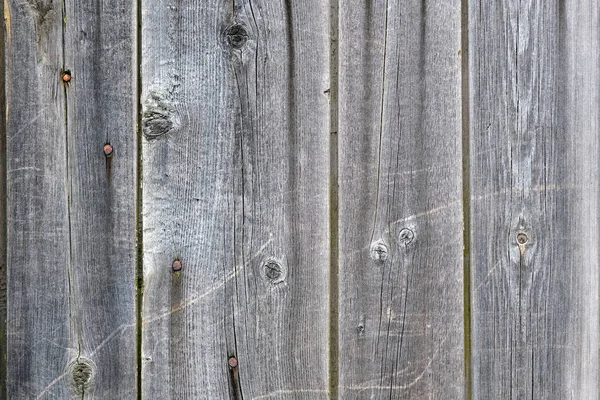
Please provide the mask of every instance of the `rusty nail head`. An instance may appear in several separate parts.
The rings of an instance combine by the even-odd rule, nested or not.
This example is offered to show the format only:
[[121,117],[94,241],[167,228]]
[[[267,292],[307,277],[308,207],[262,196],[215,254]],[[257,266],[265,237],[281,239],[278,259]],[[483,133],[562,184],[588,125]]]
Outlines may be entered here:
[[65,71],[62,75],[62,80],[67,83],[70,82],[71,78],[71,76],[70,71]]
[[238,361],[236,357],[233,356],[228,359],[228,365],[232,368],[236,368],[238,364]]
[[113,147],[109,144],[105,144],[107,145],[104,145],[103,150],[105,155],[108,156],[112,155],[113,151]]
[[177,260],[174,260],[172,264],[172,268],[174,271],[178,271],[182,269],[182,264],[180,260],[176,259]]

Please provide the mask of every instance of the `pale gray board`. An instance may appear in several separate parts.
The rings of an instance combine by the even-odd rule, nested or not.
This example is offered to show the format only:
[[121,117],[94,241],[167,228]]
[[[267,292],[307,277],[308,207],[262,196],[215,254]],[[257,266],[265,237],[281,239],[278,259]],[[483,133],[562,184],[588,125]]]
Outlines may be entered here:
[[[280,1],[171,2],[164,0],[142,1],[143,207],[144,282],[142,336],[142,395],[148,399],[203,399],[246,398],[327,399],[329,262],[328,205],[328,86],[328,11],[326,2]],[[270,282],[265,264],[271,259],[288,271]],[[236,23],[244,25],[247,37],[226,36],[227,29]],[[174,259],[180,259],[183,269],[176,274],[171,270]],[[228,356],[237,355],[238,368],[228,368]]]
[[[135,317],[135,191],[136,169],[135,108],[135,11],[133,3],[89,2],[78,0],[65,3],[54,1],[9,1],[4,15],[6,23],[7,99],[8,277],[7,387],[9,399],[136,398]],[[108,169],[103,146],[109,140],[115,149]],[[65,86],[61,79],[61,70],[66,67],[72,71],[72,81]],[[92,375],[85,387],[74,383],[75,375],[85,382],[88,365]],[[83,375],[74,367],[77,360],[83,364]]]
[[[599,67],[599,6],[596,0],[547,2],[506,0],[494,2],[469,1],[471,146],[471,162],[472,346],[473,399],[598,399],[599,312],[598,307],[598,236],[598,161],[600,72]],[[528,244],[517,245],[517,236],[521,231],[529,236]]]
[[[0,118],[0,399],[7,399],[6,386],[6,334],[7,298],[6,239],[6,114],[4,118]],[[0,89],[0,110],[6,110],[5,91],[5,61],[6,31],[3,17],[0,25],[0,87],[4,89]],[[4,11],[6,6],[3,2],[0,6],[0,15],[5,16]]]
[[[339,347],[339,394],[341,399],[425,399],[460,399],[465,395],[463,329],[463,235],[461,137],[461,1],[417,1],[399,2],[342,0],[340,4],[339,139],[339,279],[340,284]],[[402,229],[409,229],[415,234],[411,242],[402,239]],[[378,242],[387,247],[385,251],[371,253],[372,246]]]

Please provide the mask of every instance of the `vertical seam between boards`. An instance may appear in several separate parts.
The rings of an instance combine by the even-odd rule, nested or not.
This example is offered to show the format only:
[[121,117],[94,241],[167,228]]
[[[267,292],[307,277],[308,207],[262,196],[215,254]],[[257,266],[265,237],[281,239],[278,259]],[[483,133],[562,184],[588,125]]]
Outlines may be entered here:
[[329,361],[328,370],[330,399],[337,400],[339,395],[339,284],[339,211],[338,207],[339,197],[338,166],[339,162],[338,155],[338,117],[338,72],[339,60],[338,56],[339,32],[339,0],[330,0],[329,25],[329,120],[329,207],[330,263],[329,286]]
[[464,317],[463,321],[464,337],[464,359],[465,399],[472,400],[471,343],[471,262],[470,255],[471,227],[470,223],[471,215],[470,199],[471,195],[470,178],[470,92],[469,69],[469,0],[461,0],[461,99],[462,145],[462,181],[463,203],[463,280],[464,284],[463,303]]
[[[68,233],[68,248],[66,268],[68,288],[68,302],[69,324],[73,326],[72,328],[77,340],[77,355],[76,360],[79,361],[81,354],[82,334],[80,322],[82,317],[76,308],[74,311],[74,291],[75,282],[73,266],[73,243],[72,220],[72,179],[70,171],[71,163],[70,164],[69,125],[68,94],[68,82],[62,82],[64,114],[65,162],[65,186],[66,210]],[[61,15],[62,61],[62,66],[61,75],[68,73],[66,58],[66,37],[67,9],[66,0],[61,0]]]

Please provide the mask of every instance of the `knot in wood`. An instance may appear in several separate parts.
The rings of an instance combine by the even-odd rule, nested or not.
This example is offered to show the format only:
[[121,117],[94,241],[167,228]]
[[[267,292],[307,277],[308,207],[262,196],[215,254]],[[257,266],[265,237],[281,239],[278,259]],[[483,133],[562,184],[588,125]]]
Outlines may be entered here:
[[384,262],[388,257],[388,249],[386,245],[382,241],[378,241],[371,244],[370,253],[372,259],[379,262]]
[[150,90],[150,92],[143,105],[142,120],[142,131],[145,138],[149,141],[155,140],[165,135],[178,130],[181,123],[179,116],[175,109],[173,97],[173,93],[175,90],[175,86],[157,87]]
[[405,245],[407,245],[413,241],[414,237],[414,233],[411,229],[407,228],[404,228],[400,231],[399,236],[400,242]]
[[248,39],[248,35],[247,31],[243,25],[239,24],[234,25],[229,27],[226,31],[226,35],[228,43],[232,48],[236,49],[240,49],[246,45]]
[[277,260],[273,259],[268,259],[263,265],[263,273],[266,280],[272,284],[277,284],[282,282],[285,280],[287,273],[286,267],[282,263]]
[[82,358],[80,358],[72,362],[68,367],[70,384],[75,392],[79,394],[83,394],[91,385],[92,381],[93,369],[91,362]]

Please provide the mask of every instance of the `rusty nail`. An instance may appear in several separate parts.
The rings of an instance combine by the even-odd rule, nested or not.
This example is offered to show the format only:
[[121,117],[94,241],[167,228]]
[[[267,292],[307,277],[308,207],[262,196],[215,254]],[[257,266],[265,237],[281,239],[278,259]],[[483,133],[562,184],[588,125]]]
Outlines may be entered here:
[[177,260],[174,260],[172,264],[172,268],[174,271],[178,271],[182,269],[182,264],[180,260],[176,259]]
[[67,83],[70,82],[71,78],[71,76],[70,71],[66,71],[62,74],[62,78],[63,82]]
[[105,144],[103,148],[104,154],[107,156],[111,156],[113,152],[113,147],[109,144]]
[[236,368],[238,365],[238,361],[236,357],[233,356],[228,359],[228,365],[232,368]]

